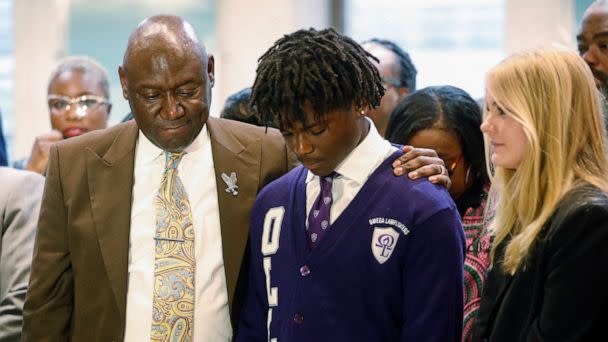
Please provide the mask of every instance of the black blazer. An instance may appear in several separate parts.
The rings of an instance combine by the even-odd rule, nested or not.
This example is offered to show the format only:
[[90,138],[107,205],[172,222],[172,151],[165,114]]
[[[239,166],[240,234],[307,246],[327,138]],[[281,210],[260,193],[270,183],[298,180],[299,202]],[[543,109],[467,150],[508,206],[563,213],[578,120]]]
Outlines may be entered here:
[[[473,341],[504,341],[608,341],[608,253],[608,195],[591,186],[584,186],[567,194],[545,226],[527,259],[524,268],[517,271],[513,276],[502,273],[500,264],[496,264],[488,274],[483,296],[474,328]],[[501,260],[505,243],[497,248],[497,260]]]

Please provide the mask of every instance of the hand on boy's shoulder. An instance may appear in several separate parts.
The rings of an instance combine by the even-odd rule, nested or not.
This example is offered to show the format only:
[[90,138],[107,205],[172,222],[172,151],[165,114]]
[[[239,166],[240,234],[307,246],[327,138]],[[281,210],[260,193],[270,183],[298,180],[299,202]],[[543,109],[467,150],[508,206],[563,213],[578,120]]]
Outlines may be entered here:
[[403,148],[404,154],[395,160],[392,164],[395,176],[401,176],[407,173],[410,178],[414,180],[420,178],[427,177],[431,183],[437,184],[449,189],[451,185],[451,181],[446,168],[442,159],[438,157],[436,151],[432,149],[418,148],[412,146],[406,145]]

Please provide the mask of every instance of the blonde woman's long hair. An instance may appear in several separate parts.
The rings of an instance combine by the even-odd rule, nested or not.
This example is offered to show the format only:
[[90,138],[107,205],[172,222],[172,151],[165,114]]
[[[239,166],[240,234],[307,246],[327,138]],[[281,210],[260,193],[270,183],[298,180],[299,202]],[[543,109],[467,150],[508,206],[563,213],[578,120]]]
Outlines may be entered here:
[[[527,148],[521,163],[516,170],[495,167],[492,192],[499,192],[495,218],[491,225],[495,238],[491,253],[493,265],[496,248],[502,242],[506,242],[502,264],[502,270],[512,275],[525,265],[525,260],[544,225],[555,209],[558,203],[568,191],[587,183],[591,184],[604,191],[608,191],[608,168],[605,143],[606,135],[602,112],[601,96],[597,90],[589,67],[575,52],[554,48],[537,50],[511,56],[489,71],[487,78],[487,90],[500,108],[522,125],[527,141]],[[486,144],[486,160],[490,163],[489,137],[485,136]],[[486,105],[484,117],[488,110]]]

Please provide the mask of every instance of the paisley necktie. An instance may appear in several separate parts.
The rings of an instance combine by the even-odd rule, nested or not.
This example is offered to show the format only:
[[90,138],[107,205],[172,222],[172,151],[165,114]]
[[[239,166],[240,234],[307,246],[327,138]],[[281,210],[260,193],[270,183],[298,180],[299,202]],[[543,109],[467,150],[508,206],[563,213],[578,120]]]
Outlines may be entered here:
[[161,185],[155,201],[156,211],[155,262],[152,324],[151,341],[192,341],[193,331],[194,299],[194,278],[195,270],[194,247],[194,230],[190,205],[184,186],[179,177],[177,168],[185,152],[174,153],[166,152],[166,167],[161,181]]

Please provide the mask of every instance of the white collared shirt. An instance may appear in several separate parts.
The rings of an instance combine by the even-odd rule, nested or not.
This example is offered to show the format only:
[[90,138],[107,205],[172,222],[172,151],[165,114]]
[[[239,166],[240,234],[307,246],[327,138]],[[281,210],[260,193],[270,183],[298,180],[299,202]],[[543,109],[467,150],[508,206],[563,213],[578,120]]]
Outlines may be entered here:
[[[337,167],[334,171],[340,174],[333,180],[332,191],[332,196],[333,200],[330,211],[330,224],[332,224],[350,203],[357,194],[369,177],[384,160],[398,149],[385,140],[381,137],[371,120],[367,118],[370,124],[370,128],[367,135],[363,140]],[[306,212],[309,213],[320,191],[319,177],[308,171],[306,182]]]
[[[206,125],[188,148],[178,167],[178,174],[185,187],[190,204],[195,232],[195,284],[194,341],[231,341],[232,331],[229,314],[228,299],[224,267],[216,182],[210,140]],[[159,189],[165,163],[164,152],[148,140],[140,130],[135,153],[135,165],[129,248],[127,305],[126,318],[125,341],[129,342],[150,340],[151,331],[155,257],[154,250],[155,245],[154,238],[156,226],[155,197]]]

